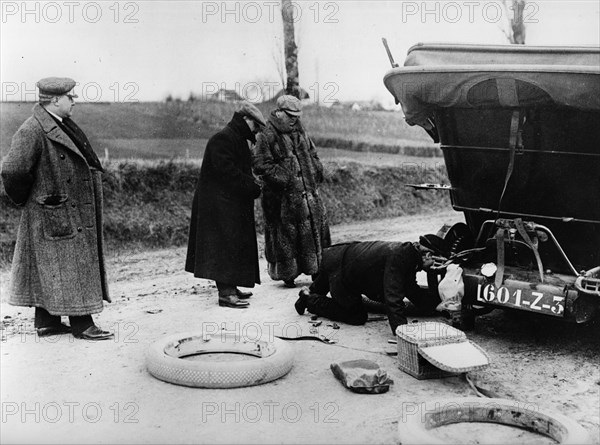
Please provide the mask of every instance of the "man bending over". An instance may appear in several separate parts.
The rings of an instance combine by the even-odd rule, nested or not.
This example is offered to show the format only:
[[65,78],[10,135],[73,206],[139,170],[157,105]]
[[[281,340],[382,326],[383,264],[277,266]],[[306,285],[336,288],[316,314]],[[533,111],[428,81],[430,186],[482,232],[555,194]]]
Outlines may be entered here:
[[[433,255],[448,257],[448,249],[444,240],[436,235],[423,235],[418,242],[393,242],[375,241],[338,244],[324,249],[322,262],[318,274],[309,288],[303,287],[294,306],[301,316],[306,309],[313,314],[354,325],[362,325],[367,321],[368,311],[363,302],[362,294],[373,301],[384,303],[391,328],[395,334],[396,327],[407,323],[404,298],[408,299],[421,311],[433,311],[439,302],[439,298],[430,294],[428,290],[420,288],[416,280],[416,273],[420,270],[427,270],[434,264]],[[329,292],[332,297],[326,297]]]

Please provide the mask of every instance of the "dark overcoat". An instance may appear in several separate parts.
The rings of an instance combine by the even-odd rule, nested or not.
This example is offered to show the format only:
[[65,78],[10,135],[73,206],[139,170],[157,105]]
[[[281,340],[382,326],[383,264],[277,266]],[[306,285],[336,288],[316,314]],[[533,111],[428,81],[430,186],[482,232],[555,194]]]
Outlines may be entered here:
[[252,156],[248,141],[254,141],[254,136],[241,115],[236,112],[225,128],[210,139],[206,147],[193,202],[185,270],[192,273],[197,277],[210,279],[228,284],[251,287],[260,282],[254,211],[254,201],[260,194],[260,186],[256,183],[251,170]]
[[[101,171],[90,166],[78,148],[45,109],[38,104],[33,107],[33,116],[26,120],[13,137],[11,148],[3,161],[1,173],[5,190],[10,199],[22,208],[11,272],[10,298],[9,303],[14,305],[42,307],[54,315],[80,316],[101,312],[103,308],[103,299],[110,301],[104,264],[102,226],[102,192]],[[97,158],[89,149],[98,166]]]
[[365,295],[371,300],[381,302],[385,304],[390,326],[393,333],[399,324],[405,321],[405,309],[404,298],[408,299],[418,307],[431,306],[434,297],[425,289],[420,288],[416,279],[416,272],[422,268],[422,259],[421,255],[411,242],[398,242],[370,241],[344,244],[332,246],[324,251],[322,270],[328,274],[329,278],[330,291],[332,298],[341,301],[350,298],[360,301],[361,295]]
[[322,249],[331,244],[330,232],[326,211],[319,192],[319,186],[323,180],[323,167],[313,143],[299,124],[290,131],[273,112],[269,118],[265,130],[258,136],[254,160],[254,170],[264,181],[263,195],[261,201],[265,222],[265,256],[269,264],[269,274],[273,280],[292,280],[302,273],[309,275],[315,274],[318,270],[321,259]]

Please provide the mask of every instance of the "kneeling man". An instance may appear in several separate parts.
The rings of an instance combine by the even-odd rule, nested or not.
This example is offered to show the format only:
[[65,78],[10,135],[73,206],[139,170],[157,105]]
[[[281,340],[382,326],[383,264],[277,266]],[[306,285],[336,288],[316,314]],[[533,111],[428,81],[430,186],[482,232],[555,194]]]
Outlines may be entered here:
[[[295,307],[301,316],[307,308],[313,314],[354,325],[362,325],[367,321],[368,312],[363,302],[362,295],[385,305],[391,329],[395,333],[396,327],[407,323],[404,298],[408,299],[419,309],[425,311],[433,311],[439,302],[439,298],[430,294],[428,290],[420,288],[416,280],[416,273],[420,270],[427,270],[434,264],[433,255],[448,256],[448,251],[445,241],[435,235],[423,235],[418,242],[391,242],[377,241],[337,244],[324,250],[319,272],[311,286],[300,291]],[[326,297],[330,291],[332,297]]]

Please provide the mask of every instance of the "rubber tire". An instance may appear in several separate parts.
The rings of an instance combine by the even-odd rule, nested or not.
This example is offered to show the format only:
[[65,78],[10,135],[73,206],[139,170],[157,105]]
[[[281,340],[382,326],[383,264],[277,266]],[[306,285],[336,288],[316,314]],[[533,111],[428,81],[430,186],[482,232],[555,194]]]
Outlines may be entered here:
[[433,401],[419,404],[410,404],[410,409],[403,413],[398,423],[399,440],[402,445],[413,444],[448,444],[430,431],[434,428],[449,424],[467,422],[482,422],[495,423],[523,428],[552,438],[560,444],[586,444],[591,443],[590,437],[586,430],[575,421],[557,413],[535,409],[535,404],[519,402],[512,400],[496,398],[488,398],[468,397]]
[[[189,387],[212,388],[231,388],[258,385],[275,380],[287,374],[293,366],[294,352],[292,346],[282,340],[275,338],[269,342],[260,340],[254,341],[242,340],[237,336],[229,334],[220,334],[206,337],[200,331],[173,335],[158,340],[149,347],[147,358],[147,370],[155,377],[166,382]],[[260,357],[260,359],[220,362],[183,360],[183,357],[205,353],[236,353]]]

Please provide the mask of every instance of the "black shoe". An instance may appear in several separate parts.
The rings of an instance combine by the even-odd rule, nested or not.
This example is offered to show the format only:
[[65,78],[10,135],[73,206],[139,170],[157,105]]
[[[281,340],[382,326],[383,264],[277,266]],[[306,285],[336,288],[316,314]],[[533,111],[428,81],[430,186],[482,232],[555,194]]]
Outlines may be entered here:
[[240,299],[246,299],[250,298],[253,294],[252,292],[245,292],[240,290],[236,288],[236,296]]
[[230,295],[226,296],[219,296],[219,306],[223,307],[240,308],[245,308],[249,307],[249,302],[241,300],[235,295]]
[[36,329],[38,337],[42,337],[71,333],[71,327],[61,323],[62,324],[56,325],[37,328]]
[[303,315],[306,309],[307,305],[307,297],[309,293],[309,289],[305,287],[304,287],[300,290],[298,299],[295,303],[294,306],[296,310],[299,315]]
[[114,338],[114,334],[108,331],[104,331],[97,326],[93,325],[84,330],[81,334],[74,334],[75,338],[95,341],[106,340]]
[[284,286],[288,288],[294,288],[296,287],[295,280],[293,279],[291,280],[284,280]]

